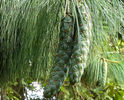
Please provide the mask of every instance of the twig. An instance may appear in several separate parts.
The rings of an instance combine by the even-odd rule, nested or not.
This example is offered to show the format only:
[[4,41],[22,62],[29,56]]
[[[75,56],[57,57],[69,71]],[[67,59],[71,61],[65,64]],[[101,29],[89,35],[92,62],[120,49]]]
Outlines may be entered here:
[[72,88],[74,95],[74,99],[76,99],[75,87],[73,85]]
[[106,62],[117,63],[118,63],[119,65],[120,61],[114,61],[107,59],[105,59]]
[[114,61],[104,58],[100,58],[103,59],[107,62],[113,63],[117,63],[120,64],[120,61]]

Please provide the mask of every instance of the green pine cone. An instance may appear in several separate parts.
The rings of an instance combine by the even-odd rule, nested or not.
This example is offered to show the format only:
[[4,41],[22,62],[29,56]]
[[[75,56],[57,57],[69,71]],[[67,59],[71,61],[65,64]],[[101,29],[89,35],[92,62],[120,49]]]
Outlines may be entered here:
[[44,95],[46,98],[50,98],[54,96],[55,96],[56,93],[60,91],[60,87],[61,87],[66,77],[68,70],[67,64],[68,64],[70,56],[71,56],[71,50],[72,52],[71,47],[73,45],[71,45],[73,38],[72,40],[73,32],[73,20],[72,16],[68,15],[66,15],[62,20],[62,22],[60,30],[60,38],[58,50],[55,60],[55,66],[52,71],[51,74],[50,80],[48,82],[49,85],[45,87],[44,91]]
[[100,64],[102,70],[101,77],[99,75],[99,80],[98,81],[100,86],[105,86],[107,77],[107,61],[106,63],[105,59],[101,59]]
[[107,62],[104,60],[103,73],[103,86],[105,86],[107,79]]
[[78,21],[78,26],[76,27],[79,27],[79,32],[78,34],[76,30],[76,32],[74,45],[73,52],[71,59],[71,67],[69,71],[69,73],[70,83],[73,84],[80,82],[82,76],[85,68],[86,68],[86,64],[88,56],[90,44],[91,34],[91,25],[90,25],[91,23],[89,14],[87,5],[82,2],[79,5],[79,9],[77,6],[76,10],[77,8],[77,12],[78,20],[75,21]]

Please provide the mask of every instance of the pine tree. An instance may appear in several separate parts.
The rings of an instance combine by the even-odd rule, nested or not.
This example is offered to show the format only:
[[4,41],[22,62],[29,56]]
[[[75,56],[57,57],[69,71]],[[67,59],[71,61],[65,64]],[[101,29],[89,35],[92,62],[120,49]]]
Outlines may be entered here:
[[[57,74],[50,71],[59,70],[59,67],[55,67],[58,62],[57,59],[61,59],[63,66],[67,65],[67,69],[61,69],[64,73],[62,82],[59,86],[60,89],[67,75],[69,76],[66,78],[70,78],[70,82],[75,83],[81,83],[83,80],[87,84],[94,86],[96,86],[98,82],[105,80],[105,78],[101,78],[102,74],[103,67],[101,67],[101,59],[104,59],[107,64],[107,73],[105,72],[107,75],[103,75],[107,78],[105,83],[109,82],[107,80],[109,79],[118,83],[124,83],[124,67],[123,69],[124,62],[124,58],[123,53],[120,53],[120,47],[118,43],[117,32],[122,33],[121,28],[124,24],[124,3],[120,0],[59,0],[9,0],[0,0],[0,81],[0,87],[4,87],[5,82],[7,85],[10,81],[14,81],[17,79],[28,78],[32,77],[34,80],[41,79],[45,82],[51,75],[49,74]],[[57,57],[58,50],[61,46],[67,46],[67,44],[63,42],[60,38],[61,34],[62,34],[61,29],[61,25],[63,16],[65,15],[65,11],[68,7],[69,1],[70,3],[69,8],[71,12],[71,16],[73,16],[74,25],[73,29],[72,29],[74,33],[70,39],[68,39],[72,42],[68,44],[71,52],[68,58],[67,54],[58,58]],[[91,16],[91,20],[87,20],[89,15]],[[67,58],[68,63],[64,63],[66,58]],[[67,37],[64,34],[64,38],[68,38]],[[65,28],[68,28],[68,26],[65,25]],[[72,61],[76,59],[78,61]],[[69,69],[69,72],[66,70]],[[63,51],[63,47],[61,48]],[[73,69],[75,70],[73,73]],[[90,26],[92,29],[91,31]]]

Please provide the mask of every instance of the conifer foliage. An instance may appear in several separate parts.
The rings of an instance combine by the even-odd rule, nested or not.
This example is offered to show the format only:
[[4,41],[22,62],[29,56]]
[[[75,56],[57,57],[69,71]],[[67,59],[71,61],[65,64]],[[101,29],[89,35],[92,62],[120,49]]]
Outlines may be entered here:
[[[0,84],[1,88],[5,86],[10,82],[23,79],[32,78],[33,81],[38,80],[42,80],[43,84],[45,83],[49,75],[48,85],[44,89],[44,96],[47,98],[51,98],[58,93],[66,78],[70,81],[71,85],[77,85],[76,83],[84,82],[89,87],[98,85],[97,83],[99,82],[101,86],[105,86],[108,82],[108,80],[124,84],[124,61],[123,48],[120,48],[118,42],[117,33],[123,34],[124,18],[124,2],[121,0],[0,0]],[[92,28],[92,36],[91,33],[91,26]]]

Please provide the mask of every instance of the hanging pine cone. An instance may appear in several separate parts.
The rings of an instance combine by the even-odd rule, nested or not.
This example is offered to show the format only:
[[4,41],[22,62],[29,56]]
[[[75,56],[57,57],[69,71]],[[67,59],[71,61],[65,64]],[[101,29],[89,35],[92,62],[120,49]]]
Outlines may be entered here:
[[105,86],[107,77],[107,63],[103,57],[100,62],[100,64],[102,71],[100,78],[99,76],[99,81],[98,82],[100,86]]
[[70,56],[71,56],[71,46],[72,42],[73,28],[73,20],[72,16],[71,16],[68,14],[63,18],[60,30],[60,38],[58,50],[55,61],[55,68],[54,66],[52,73],[51,71],[51,76],[49,82],[48,80],[48,84],[45,88],[44,91],[44,95],[46,98],[50,98],[56,95],[56,93],[60,91],[60,88],[64,81],[67,73],[68,68],[67,68]]
[[78,20],[75,21],[78,21],[77,29],[79,28],[79,32],[78,32],[78,29],[77,31],[75,31],[79,33],[76,33],[74,34],[76,34],[75,41],[74,45],[73,52],[71,60],[71,67],[69,72],[69,76],[71,84],[76,84],[74,83],[80,82],[82,74],[83,74],[84,70],[84,69],[86,66],[87,59],[89,51],[90,44],[91,34],[91,27],[90,23],[91,24],[89,12],[87,5],[83,3],[80,3],[79,5],[79,9],[77,5],[76,9],[77,11]]

